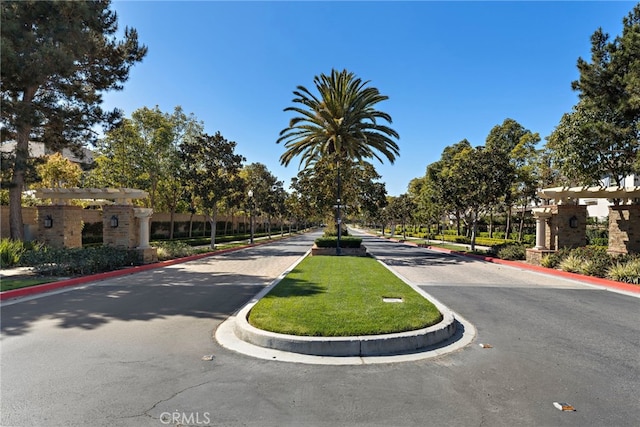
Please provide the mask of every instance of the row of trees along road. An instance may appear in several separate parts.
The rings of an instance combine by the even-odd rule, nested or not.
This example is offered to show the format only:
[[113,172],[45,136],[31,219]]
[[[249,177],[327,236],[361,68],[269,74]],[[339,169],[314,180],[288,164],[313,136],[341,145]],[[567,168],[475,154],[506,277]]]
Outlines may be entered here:
[[[607,175],[619,183],[622,177],[640,170],[639,144],[640,129],[640,5],[636,5],[623,22],[623,34],[612,40],[599,29],[592,37],[592,61],[578,60],[580,78],[571,85],[579,94],[579,101],[570,113],[565,114],[542,150],[537,148],[540,137],[510,118],[491,130],[483,147],[473,147],[466,139],[445,149],[440,160],[428,166],[424,176],[411,181],[406,198],[387,200],[385,188],[369,159],[394,161],[399,154],[398,133],[384,123],[391,123],[391,116],[377,109],[377,105],[388,98],[346,69],[314,77],[315,93],[300,85],[294,92],[293,106],[284,109],[295,114],[277,140],[286,150],[279,160],[285,166],[298,156],[302,169],[292,184],[293,192],[285,200],[272,195],[283,194],[282,184],[262,166],[242,167],[243,157],[234,153],[235,145],[219,134],[205,135],[202,124],[178,108],[171,114],[144,107],[125,120],[118,111],[106,112],[100,108],[102,91],[122,89],[132,65],[142,60],[148,49],[138,44],[136,30],[126,28],[123,40],[116,40],[117,21],[115,13],[109,10],[110,2],[49,2],[27,1],[1,3],[2,63],[2,141],[17,141],[15,157],[3,160],[2,169],[12,177],[1,184],[9,189],[11,237],[22,240],[21,196],[29,173],[29,141],[43,141],[52,152],[66,147],[79,148],[98,139],[94,125],[105,124],[107,137],[99,143],[95,169],[83,184],[129,186],[149,190],[151,207],[172,212],[201,209],[214,221],[219,209],[234,210],[262,200],[270,201],[262,210],[276,217],[278,205],[298,218],[325,217],[337,203],[368,218],[381,218],[384,205],[393,202],[394,220],[427,222],[451,215],[470,224],[474,238],[478,216],[502,210],[510,214],[514,206],[525,206],[535,195],[535,189],[550,184],[593,184]],[[256,182],[252,201],[245,194],[249,181]],[[259,170],[266,178],[247,177]]]
[[[514,206],[522,206],[518,238],[522,239],[525,208],[534,200],[538,188],[555,185],[599,185],[601,179],[608,177],[620,187],[625,176],[640,172],[640,3],[623,20],[623,34],[612,39],[599,28],[591,37],[591,62],[579,58],[577,64],[581,76],[571,84],[580,99],[570,112],[563,115],[560,122],[541,149],[537,147],[540,137],[511,118],[491,130],[483,146],[474,147],[466,139],[445,148],[439,161],[428,165],[425,176],[411,180],[407,195],[413,202],[414,210],[406,209],[406,200],[391,200],[393,207],[391,220],[438,224],[441,218],[455,217],[459,235],[462,221],[468,225],[471,232],[471,245],[474,250],[478,218],[480,214],[488,215],[490,230],[494,211],[501,209],[509,222]],[[507,221],[506,238],[512,227]],[[406,212],[412,212],[409,220]]]

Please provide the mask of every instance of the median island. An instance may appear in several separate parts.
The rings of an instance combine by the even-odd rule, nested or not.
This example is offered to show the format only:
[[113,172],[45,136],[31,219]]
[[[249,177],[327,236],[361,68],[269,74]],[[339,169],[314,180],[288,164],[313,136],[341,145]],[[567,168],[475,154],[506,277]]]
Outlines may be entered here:
[[397,333],[422,329],[438,323],[444,318],[438,308],[374,259],[369,257],[329,256],[319,256],[306,258],[266,295],[252,307],[248,317],[249,324],[261,330],[290,335],[320,337],[343,337]]

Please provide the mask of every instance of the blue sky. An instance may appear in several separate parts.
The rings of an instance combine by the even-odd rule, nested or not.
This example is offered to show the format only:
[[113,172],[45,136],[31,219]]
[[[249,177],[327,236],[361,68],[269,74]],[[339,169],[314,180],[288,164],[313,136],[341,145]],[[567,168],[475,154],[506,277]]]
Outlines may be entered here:
[[121,108],[127,117],[138,108],[159,106],[162,111],[171,112],[177,104],[203,122],[207,133],[221,132],[224,137],[237,143],[236,152],[247,157],[247,163],[260,162],[287,185],[298,172],[297,161],[284,168],[278,161],[285,148],[274,141],[292,116],[282,110],[290,105],[296,85],[313,88],[313,76],[347,68],[390,98],[377,106],[393,117],[392,127],[399,132],[400,156],[394,164],[374,162],[391,196],[405,193],[410,180],[424,175],[427,165],[439,159],[444,148],[466,138],[474,145],[483,145],[491,128],[511,117],[543,139],[551,133],[564,112],[569,112],[578,98],[570,82],[578,78],[577,57],[590,58],[590,37],[599,26],[613,38],[622,32],[622,18],[630,12],[636,2],[620,1],[594,2],[430,2],[320,2],[114,1],[112,8],[118,13],[120,26],[137,28],[141,42],[150,48],[147,57],[133,68],[123,91],[104,94],[105,108]]

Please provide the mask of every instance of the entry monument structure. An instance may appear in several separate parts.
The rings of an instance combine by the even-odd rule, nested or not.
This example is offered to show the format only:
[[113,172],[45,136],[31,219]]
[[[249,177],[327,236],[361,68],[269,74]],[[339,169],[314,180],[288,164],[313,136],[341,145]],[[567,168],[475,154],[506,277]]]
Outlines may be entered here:
[[533,208],[533,214],[536,221],[536,244],[534,248],[527,250],[527,262],[539,265],[543,256],[563,248],[574,248],[586,245],[587,214],[587,206],[579,204],[579,199],[587,199],[602,198],[610,201],[608,230],[609,234],[608,252],[614,254],[640,253],[640,187],[558,187],[543,189],[537,193],[540,198],[550,200],[554,203]]
[[102,205],[103,235],[103,244],[107,246],[137,250],[143,263],[157,262],[157,249],[149,246],[150,228],[149,224],[153,210],[149,208],[141,208],[133,205],[132,200],[148,197],[148,193],[142,190],[125,188],[47,188],[35,190],[35,196],[41,199],[49,199],[53,202],[49,205],[37,206],[38,216],[38,240],[55,247],[82,247],[82,230],[81,207],[68,204],[70,200],[99,200]]

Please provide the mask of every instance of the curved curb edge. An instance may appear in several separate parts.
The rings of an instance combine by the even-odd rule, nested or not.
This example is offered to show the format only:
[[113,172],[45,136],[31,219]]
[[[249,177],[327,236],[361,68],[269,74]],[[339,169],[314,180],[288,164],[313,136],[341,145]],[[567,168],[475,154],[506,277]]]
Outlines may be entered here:
[[[237,340],[249,345],[250,349],[254,346],[260,349],[317,357],[341,358],[386,357],[400,356],[412,353],[419,353],[435,347],[443,347],[452,341],[459,341],[463,333],[467,331],[466,337],[470,342],[475,336],[475,329],[467,322],[463,322],[466,326],[459,330],[460,322],[451,310],[425,292],[396,273],[382,262],[378,261],[417,292],[434,304],[443,315],[443,319],[435,325],[417,330],[398,333],[366,336],[334,337],[312,337],[281,334],[258,329],[249,324],[247,318],[252,307],[278,283],[299,263],[309,254],[307,253],[298,260],[267,287],[219,327],[215,334],[215,338],[223,347],[238,348]],[[253,348],[246,353],[250,355],[260,354],[264,351],[257,351]],[[452,340],[457,333],[458,339]]]

